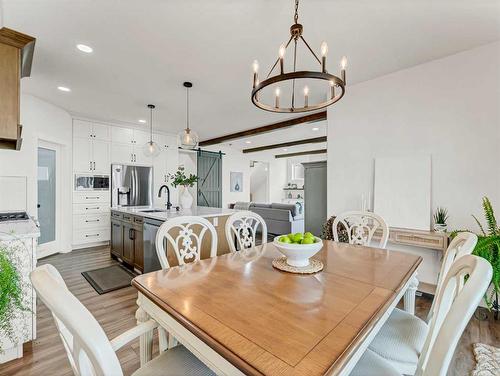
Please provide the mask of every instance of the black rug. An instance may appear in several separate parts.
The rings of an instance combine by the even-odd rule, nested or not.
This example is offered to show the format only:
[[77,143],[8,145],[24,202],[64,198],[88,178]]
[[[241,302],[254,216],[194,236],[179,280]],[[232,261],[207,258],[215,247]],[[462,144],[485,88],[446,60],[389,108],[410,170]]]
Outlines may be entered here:
[[84,277],[96,291],[98,294],[102,294],[119,289],[131,286],[131,281],[136,275],[125,267],[119,264],[107,267],[84,272],[81,273]]

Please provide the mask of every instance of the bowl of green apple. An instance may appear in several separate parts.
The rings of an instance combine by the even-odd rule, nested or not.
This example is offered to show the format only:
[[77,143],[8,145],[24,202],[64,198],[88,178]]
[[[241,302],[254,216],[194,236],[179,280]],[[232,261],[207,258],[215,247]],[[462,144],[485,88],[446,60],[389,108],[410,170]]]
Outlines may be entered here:
[[309,264],[309,259],[321,250],[323,243],[321,239],[315,236],[310,232],[304,233],[297,233],[285,235],[282,235],[275,237],[273,243],[278,249],[287,259],[287,264],[296,267],[307,267]]

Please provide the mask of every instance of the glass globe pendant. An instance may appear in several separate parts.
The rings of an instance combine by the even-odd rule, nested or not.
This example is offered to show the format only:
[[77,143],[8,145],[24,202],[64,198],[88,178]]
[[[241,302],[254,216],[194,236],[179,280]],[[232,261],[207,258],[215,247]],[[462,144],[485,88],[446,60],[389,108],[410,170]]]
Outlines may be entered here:
[[193,149],[198,148],[199,138],[198,134],[194,131],[190,129],[189,124],[189,90],[192,86],[192,82],[184,82],[183,85],[186,89],[186,108],[187,116],[186,114],[187,123],[186,128],[178,134],[179,140],[179,144],[182,149]]
[[155,109],[155,105],[151,104],[147,106],[150,110],[150,141],[147,142],[143,147],[143,152],[146,157],[153,157],[153,158],[159,155],[161,151],[161,150],[158,144],[152,140],[153,136],[153,109]]

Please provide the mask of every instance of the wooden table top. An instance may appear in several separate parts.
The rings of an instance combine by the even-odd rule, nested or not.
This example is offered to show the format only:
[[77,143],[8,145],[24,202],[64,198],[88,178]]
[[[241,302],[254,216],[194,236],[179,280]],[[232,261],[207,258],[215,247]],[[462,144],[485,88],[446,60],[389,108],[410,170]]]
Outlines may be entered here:
[[369,333],[382,314],[386,311],[421,262],[421,257],[400,252],[325,241],[323,249],[314,257],[325,263],[323,271],[313,275],[297,275],[275,270],[271,264],[272,259],[281,255],[272,242],[243,252],[220,256],[184,266],[145,274],[134,278],[133,285],[143,294],[222,356],[246,374],[287,375],[321,375],[339,369]]

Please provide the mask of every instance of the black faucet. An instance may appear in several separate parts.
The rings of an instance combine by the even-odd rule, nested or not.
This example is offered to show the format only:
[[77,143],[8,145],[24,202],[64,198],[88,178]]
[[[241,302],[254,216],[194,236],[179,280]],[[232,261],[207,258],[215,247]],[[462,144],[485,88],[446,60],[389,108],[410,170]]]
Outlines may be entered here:
[[159,190],[158,195],[158,197],[161,197],[163,188],[164,189],[165,187],[167,191],[167,200],[166,207],[168,211],[172,206],[171,202],[170,201],[170,191],[168,186],[166,185],[162,185]]

